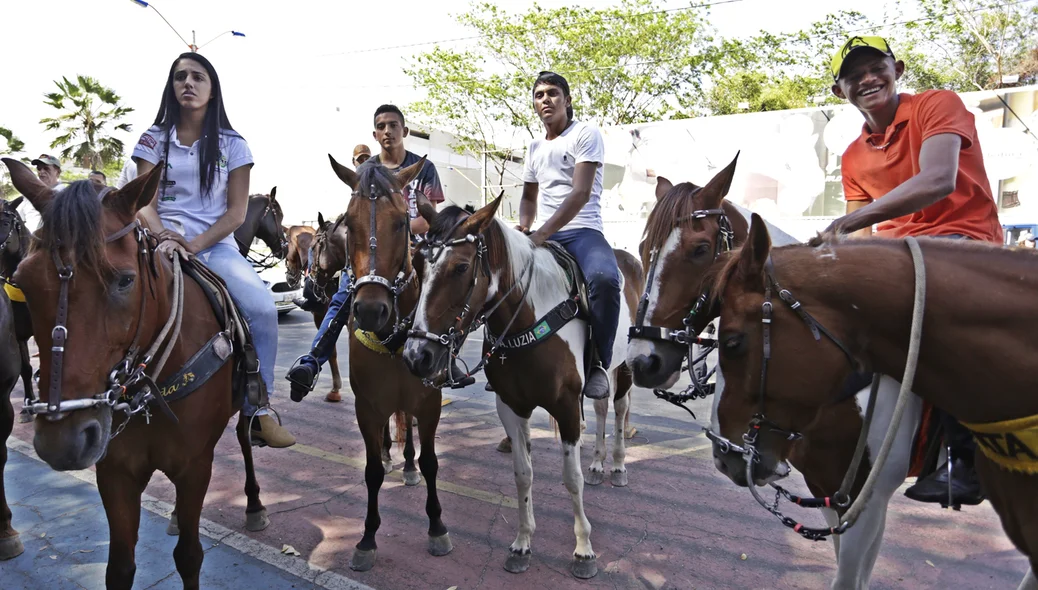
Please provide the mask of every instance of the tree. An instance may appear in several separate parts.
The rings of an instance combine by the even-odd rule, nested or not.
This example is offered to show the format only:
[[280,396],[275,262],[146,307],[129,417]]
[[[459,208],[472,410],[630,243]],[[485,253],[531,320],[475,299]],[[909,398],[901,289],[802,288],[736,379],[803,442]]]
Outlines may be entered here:
[[[24,142],[14,135],[10,129],[0,126],[0,138],[4,138],[4,142],[0,143],[0,156],[5,156],[19,153],[24,150]],[[0,198],[6,198],[7,195],[15,189],[10,183],[6,166],[0,165]]]
[[135,109],[119,105],[120,97],[112,90],[103,86],[94,78],[78,75],[75,82],[63,77],[61,81],[54,81],[59,91],[46,94],[44,103],[62,112],[54,117],[40,120],[48,131],[58,130],[62,134],[50,144],[53,149],[63,148],[60,156],[84,168],[99,169],[110,163],[121,159],[124,148],[123,142],[111,134],[115,131],[130,132],[130,124],[116,122]]
[[512,155],[512,149],[532,138],[538,125],[532,106],[531,84],[541,70],[552,70],[565,76],[570,83],[575,111],[580,118],[606,124],[629,124],[682,115],[697,106],[705,77],[714,69],[720,56],[703,12],[694,7],[664,9],[654,0],[623,0],[619,5],[605,8],[565,7],[548,10],[536,5],[524,13],[510,13],[490,2],[479,2],[457,19],[477,37],[474,49],[457,50],[440,47],[414,57],[404,71],[427,96],[409,107],[421,120],[459,136],[455,149],[488,155],[503,178],[505,159]]

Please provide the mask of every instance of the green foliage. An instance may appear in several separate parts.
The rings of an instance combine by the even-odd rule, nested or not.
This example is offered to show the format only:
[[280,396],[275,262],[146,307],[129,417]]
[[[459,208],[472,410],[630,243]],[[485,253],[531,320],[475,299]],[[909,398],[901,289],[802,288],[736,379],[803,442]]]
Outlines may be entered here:
[[124,146],[122,141],[112,136],[113,131],[131,131],[130,124],[117,122],[134,109],[119,105],[121,98],[112,90],[105,87],[92,77],[79,75],[74,82],[65,77],[60,81],[54,81],[59,91],[46,94],[45,104],[58,110],[60,114],[40,120],[48,131],[58,131],[62,134],[52,142],[51,148],[61,149],[61,157],[85,169],[101,169],[108,163],[122,159]]
[[[24,142],[14,135],[10,129],[0,126],[0,135],[4,140],[0,145],[0,156],[12,155],[24,151]],[[0,198],[6,198],[15,192],[13,185],[10,184],[9,173],[5,165],[0,164]]]

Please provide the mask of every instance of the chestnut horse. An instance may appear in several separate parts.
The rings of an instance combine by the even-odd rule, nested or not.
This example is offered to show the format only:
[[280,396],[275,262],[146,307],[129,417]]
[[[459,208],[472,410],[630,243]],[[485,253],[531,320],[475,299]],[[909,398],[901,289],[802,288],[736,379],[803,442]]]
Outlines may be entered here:
[[347,264],[342,280],[352,280],[351,321],[346,324],[349,330],[349,377],[355,400],[357,422],[365,443],[366,457],[365,480],[368,492],[368,506],[364,533],[351,558],[350,568],[357,571],[367,571],[375,565],[377,544],[375,537],[381,521],[377,497],[387,472],[382,462],[383,438],[390,417],[398,412],[417,417],[421,450],[418,465],[427,483],[428,552],[436,557],[446,555],[453,549],[447,529],[442,522],[436,484],[438,464],[435,452],[436,431],[440,417],[442,396],[438,388],[428,387],[408,372],[399,354],[419,297],[419,286],[411,255],[409,205],[402,191],[419,173],[426,162],[424,158],[394,174],[377,162],[368,161],[355,172],[341,165],[329,156],[334,173],[353,191],[345,213],[337,224],[345,228]]
[[[286,279],[291,288],[297,288],[306,281],[312,284],[317,300],[312,303],[311,313],[315,326],[319,328],[328,310],[329,299],[338,287],[337,281],[329,280],[323,281],[319,287],[310,275],[313,270],[310,266],[310,253],[317,240],[318,230],[306,225],[297,225],[289,227],[287,233],[289,243],[286,261]],[[332,352],[328,362],[332,376],[332,387],[325,397],[325,401],[336,403],[341,401],[341,391],[342,383],[336,348]],[[319,215],[321,229],[325,226],[323,216]],[[345,248],[343,243],[343,253]]]
[[[136,213],[155,196],[163,165],[118,190],[107,190],[102,202],[89,181],[76,182],[56,193],[41,183],[27,166],[15,160],[5,159],[16,188],[42,213],[44,222],[32,247],[13,277],[25,293],[41,352],[40,391],[47,392],[46,403],[36,404],[34,448],[40,457],[56,470],[80,470],[96,464],[97,482],[111,531],[106,583],[109,588],[131,588],[135,574],[135,554],[143,491],[155,470],[163,471],[176,487],[176,515],[180,536],[173,554],[185,588],[198,588],[203,549],[199,539],[200,513],[211,475],[215,446],[232,416],[240,410],[241,400],[232,398],[232,363],[225,363],[190,395],[169,403],[145,394],[159,390],[151,379],[165,383],[222,329],[201,287],[193,281],[183,280],[183,302],[175,302],[176,279],[172,262],[155,254],[154,241]],[[246,465],[246,529],[261,530],[269,524],[256,481],[246,420],[239,419],[237,433]],[[188,309],[176,340],[167,343],[168,363],[159,375],[144,375],[152,360],[143,353],[145,346],[162,343],[171,318],[177,317],[175,305]],[[149,419],[133,418],[132,413],[144,413]]]
[[12,514],[6,499],[4,484],[4,471],[8,456],[6,441],[12,432],[15,418],[15,411],[10,399],[11,393],[18,379],[21,363],[16,352],[18,345],[15,335],[15,320],[13,310],[6,293],[0,293],[0,561],[11,559],[23,553],[24,547],[17,532],[12,525]]
[[[627,357],[637,385],[653,389],[667,389],[677,381],[689,350],[687,344],[670,337],[662,338],[650,331],[657,326],[673,334],[684,332],[693,337],[718,315],[718,309],[702,304],[696,316],[690,314],[712,278],[727,259],[727,246],[738,248],[744,244],[749,226],[741,210],[725,199],[732,182],[737,160],[733,161],[702,188],[692,183],[673,184],[661,177],[656,188],[657,201],[648,219],[641,251],[645,273],[652,275],[643,298],[644,315],[632,331]],[[902,423],[895,452],[882,467],[883,477],[854,528],[833,540],[838,564],[832,588],[867,588],[881,544],[889,500],[903,482],[908,471],[913,437],[921,407],[920,399],[914,397]],[[824,409],[824,415],[803,432],[804,438],[794,448],[790,460],[802,474],[811,492],[819,497],[835,496],[852,461],[863,419],[859,407],[867,407],[868,387],[858,394],[857,404],[852,398]],[[898,382],[886,377],[881,382],[868,440],[870,450],[875,451],[880,445],[896,400]],[[866,463],[853,480],[853,493],[859,490],[869,470]],[[797,240],[774,228],[768,228],[781,244],[795,244]],[[826,519],[835,527],[840,511],[824,508]],[[715,444],[715,461],[720,469],[725,467],[725,456]],[[725,374],[717,369],[717,389],[724,388]],[[715,413],[720,396],[713,395]],[[715,414],[712,428],[718,428]]]
[[[504,566],[506,570],[517,574],[529,569],[534,525],[529,419],[535,407],[543,407],[558,425],[563,457],[563,481],[572,499],[576,545],[569,571],[576,577],[586,579],[597,575],[597,563],[590,539],[591,527],[583,509],[583,478],[580,460],[584,369],[587,328],[565,272],[547,248],[536,248],[526,236],[495,218],[501,197],[469,216],[457,206],[440,212],[431,225],[423,258],[423,285],[414,327],[405,347],[404,358],[412,373],[429,381],[449,378],[450,359],[478,317],[486,316],[483,362],[488,379],[497,394],[497,412],[511,441],[519,507],[519,530]],[[628,408],[631,377],[622,360],[609,367],[615,414],[613,485],[627,486],[623,427]],[[636,260],[624,251],[617,251],[623,285],[618,333],[625,333],[632,319],[630,312],[643,285]],[[603,473],[602,463],[607,399],[595,401],[599,433],[593,473]],[[622,359],[622,340],[618,338],[613,359]],[[534,345],[510,344],[500,348],[506,339]]]
[[[752,419],[759,433],[746,439],[761,460],[752,462],[755,481],[768,480],[792,451],[789,434],[809,429],[851,372],[864,367],[885,375],[901,375],[905,370],[913,314],[924,314],[913,391],[963,422],[979,440],[975,469],[1010,541],[1030,559],[1032,570],[1038,569],[1038,399],[1038,353],[1030,344],[1038,331],[1038,254],[1010,251],[988,244],[919,238],[923,264],[916,268],[904,241],[877,239],[822,242],[818,247],[796,246],[772,249],[768,232],[759,217],[754,214],[746,246],[724,266],[711,291],[720,298],[719,361],[727,377],[717,409],[721,435],[739,441]],[[913,309],[914,272],[925,272],[925,301],[922,309]],[[748,477],[732,477],[740,461],[730,457],[728,475],[744,486]],[[856,424],[848,420],[840,426],[851,430]]]

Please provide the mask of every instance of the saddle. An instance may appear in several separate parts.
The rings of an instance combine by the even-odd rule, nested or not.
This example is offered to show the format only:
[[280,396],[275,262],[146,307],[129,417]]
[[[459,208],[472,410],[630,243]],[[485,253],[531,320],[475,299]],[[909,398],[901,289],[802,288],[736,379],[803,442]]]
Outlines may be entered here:
[[553,241],[547,241],[543,244],[552,254],[556,262],[565,272],[569,281],[570,293],[576,298],[578,305],[578,317],[584,319],[590,317],[590,307],[586,279],[582,270],[574,257],[557,242]]
[[187,396],[202,385],[213,375],[233,356],[235,362],[232,381],[233,406],[239,409],[245,399],[259,408],[268,403],[268,393],[259,372],[260,365],[248,324],[236,306],[223,280],[197,258],[182,260],[181,268],[185,276],[189,277],[199,285],[209,302],[222,330],[214,336],[172,377],[157,385],[165,402],[172,402]]

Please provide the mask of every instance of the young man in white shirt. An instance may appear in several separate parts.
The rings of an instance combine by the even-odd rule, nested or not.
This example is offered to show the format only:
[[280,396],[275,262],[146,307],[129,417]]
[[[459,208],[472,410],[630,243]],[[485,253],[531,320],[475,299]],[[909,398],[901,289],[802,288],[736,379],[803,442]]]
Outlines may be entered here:
[[[591,367],[584,386],[584,396],[593,399],[604,399],[609,393],[608,369],[612,360],[612,352],[620,311],[620,274],[613,249],[604,236],[601,208],[604,154],[604,142],[597,128],[574,119],[568,82],[561,75],[543,71],[533,85],[534,107],[545,128],[545,137],[533,139],[528,151],[524,168],[524,188],[520,205],[520,230],[529,233],[531,240],[539,246],[549,239],[558,242],[576,259],[587,279],[593,339],[598,359]],[[537,216],[544,221],[538,230],[529,232]]]

